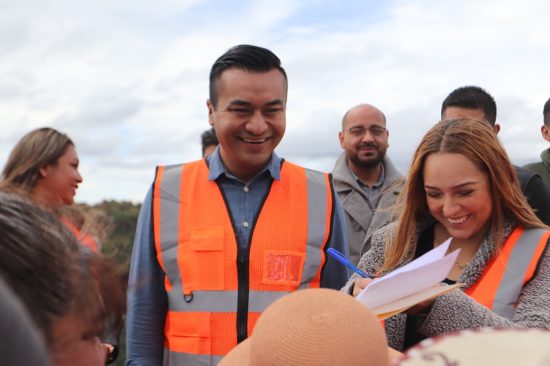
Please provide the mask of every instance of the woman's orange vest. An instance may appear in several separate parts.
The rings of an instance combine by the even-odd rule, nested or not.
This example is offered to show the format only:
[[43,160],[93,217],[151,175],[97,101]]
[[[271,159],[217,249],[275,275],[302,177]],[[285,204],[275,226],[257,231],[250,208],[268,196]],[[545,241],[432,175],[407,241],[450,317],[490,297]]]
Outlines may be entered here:
[[515,306],[523,286],[533,278],[550,236],[550,231],[543,229],[524,229],[518,225],[504,243],[500,253],[489,262],[484,272],[474,285],[464,291],[479,303],[487,307],[496,313],[511,320],[515,313]]
[[248,223],[252,228],[251,241],[247,247],[238,247],[234,227],[243,223],[233,222],[221,190],[215,181],[208,181],[208,168],[204,159],[188,164],[158,168],[153,190],[153,215],[154,237],[158,261],[165,273],[165,286],[168,298],[168,310],[165,323],[165,364],[207,365],[216,363],[240,341],[248,336],[262,311],[279,297],[301,288],[319,287],[321,271],[325,262],[324,249],[330,235],[333,193],[328,175],[308,170],[284,161],[281,169],[281,179],[273,181],[256,221]]
[[92,251],[96,253],[100,251],[100,247],[98,243],[95,238],[88,234],[84,233],[77,228],[70,220],[62,216],[60,220],[75,236],[81,244],[88,248]]

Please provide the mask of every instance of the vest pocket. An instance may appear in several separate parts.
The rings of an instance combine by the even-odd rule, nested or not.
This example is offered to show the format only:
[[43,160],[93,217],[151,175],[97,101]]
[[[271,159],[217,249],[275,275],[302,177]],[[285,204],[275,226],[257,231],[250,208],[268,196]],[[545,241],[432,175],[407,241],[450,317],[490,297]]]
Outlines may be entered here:
[[168,343],[168,348],[172,351],[193,354],[211,354],[211,337],[212,333],[211,326],[211,314],[206,312],[181,313],[173,312],[169,312],[167,318],[166,336]]
[[299,286],[301,281],[305,258],[305,254],[301,252],[291,251],[284,251],[266,250],[264,253],[263,269],[262,274],[262,282],[266,284],[275,285],[282,285]]
[[224,275],[225,241],[224,228],[199,228],[190,231],[189,240],[182,242],[180,246],[179,259],[182,276],[184,294],[188,295],[195,290],[223,290],[225,281]]

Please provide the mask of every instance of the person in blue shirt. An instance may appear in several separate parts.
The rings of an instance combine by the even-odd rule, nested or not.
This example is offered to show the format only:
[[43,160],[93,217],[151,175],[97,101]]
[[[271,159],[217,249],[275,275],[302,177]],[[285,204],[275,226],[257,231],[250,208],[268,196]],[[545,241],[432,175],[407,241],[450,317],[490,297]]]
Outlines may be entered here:
[[261,312],[275,300],[293,291],[310,287],[342,288],[348,277],[347,269],[325,253],[328,248],[334,248],[348,256],[346,229],[342,207],[334,193],[330,175],[303,168],[282,159],[273,151],[284,136],[286,124],[287,77],[278,57],[271,51],[257,46],[239,45],[230,49],[216,60],[210,72],[210,94],[207,104],[210,124],[215,130],[219,143],[213,154],[202,160],[181,165],[158,167],[155,180],[144,201],[138,221],[129,279],[127,329],[127,365],[215,365],[239,342],[247,338]]

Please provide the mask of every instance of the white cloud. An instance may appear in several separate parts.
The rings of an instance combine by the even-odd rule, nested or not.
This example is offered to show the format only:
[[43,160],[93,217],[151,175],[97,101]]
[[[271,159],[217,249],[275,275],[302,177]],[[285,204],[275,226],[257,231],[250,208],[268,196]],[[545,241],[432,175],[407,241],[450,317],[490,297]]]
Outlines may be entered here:
[[347,109],[361,102],[369,102],[381,108],[387,115],[390,134],[389,155],[403,172],[420,138],[439,117],[440,103],[449,92],[458,86],[474,84],[484,87],[496,98],[502,127],[501,138],[512,159],[519,163],[538,160],[540,151],[548,145],[539,136],[542,105],[550,95],[547,65],[550,56],[548,6],[544,1],[414,1],[363,2],[309,1],[253,1],[231,2],[165,0],[86,1],[52,0],[39,2],[28,0],[3,0],[0,16],[0,121],[0,158],[4,161],[17,139],[32,128],[50,125],[66,132],[75,140],[85,181],[76,199],[94,202],[107,198],[141,200],[151,181],[155,164],[192,160],[200,156],[199,135],[208,128],[205,101],[208,95],[208,72],[213,61],[228,48],[241,42],[267,46],[279,55],[289,75],[288,131],[278,151],[286,159],[329,171],[340,151],[337,134],[342,116]]

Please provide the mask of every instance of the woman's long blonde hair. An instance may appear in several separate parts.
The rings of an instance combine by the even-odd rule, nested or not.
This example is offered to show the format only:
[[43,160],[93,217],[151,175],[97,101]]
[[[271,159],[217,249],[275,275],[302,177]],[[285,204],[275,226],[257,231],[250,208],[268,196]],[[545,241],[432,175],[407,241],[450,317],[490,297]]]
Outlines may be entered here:
[[426,133],[415,152],[404,189],[399,198],[401,202],[401,209],[398,219],[396,238],[386,243],[384,263],[380,271],[383,272],[394,268],[405,259],[415,245],[415,238],[418,221],[430,217],[424,186],[423,172],[426,159],[433,153],[455,153],[463,155],[488,176],[492,205],[490,232],[495,244],[495,249],[499,250],[503,243],[503,229],[506,217],[526,228],[547,228],[535,214],[527,202],[521,190],[515,170],[491,127],[486,123],[470,119],[457,119],[439,122]]

